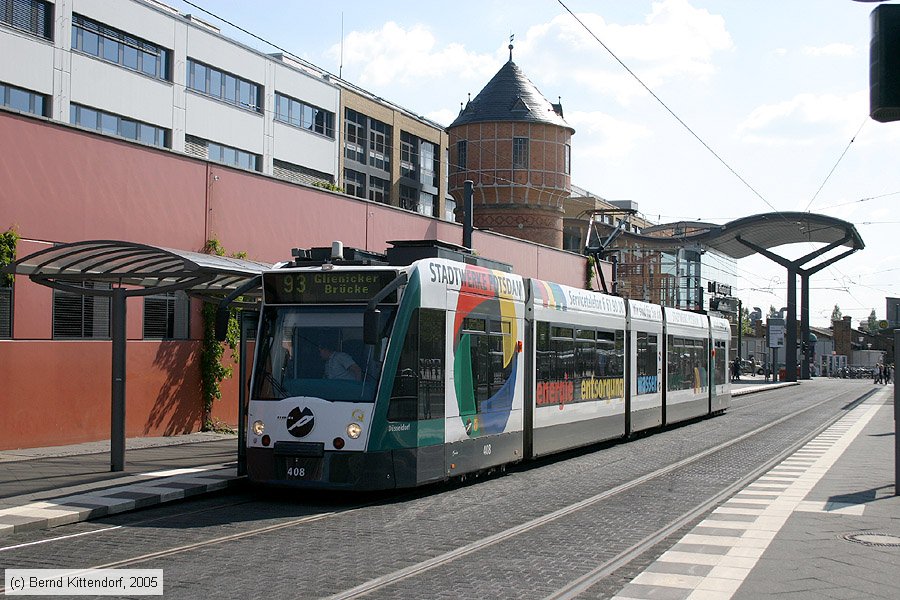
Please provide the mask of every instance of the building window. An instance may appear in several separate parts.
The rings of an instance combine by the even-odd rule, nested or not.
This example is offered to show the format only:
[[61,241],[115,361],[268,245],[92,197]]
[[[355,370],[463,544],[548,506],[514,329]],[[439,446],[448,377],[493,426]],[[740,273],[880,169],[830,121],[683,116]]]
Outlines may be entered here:
[[366,179],[365,174],[357,171],[344,168],[344,185],[345,193],[349,195],[361,198],[366,198]]
[[456,201],[449,197],[445,199],[444,220],[450,222],[455,222],[456,218],[455,214],[456,206]]
[[144,297],[143,318],[143,339],[157,339],[162,340],[189,339],[189,318],[190,300],[184,291],[163,294],[151,295]]
[[513,169],[526,169],[529,167],[528,144],[528,138],[520,137],[515,137],[513,140]]
[[291,181],[310,185],[333,184],[334,180],[332,175],[327,173],[321,172],[305,167],[276,159],[273,160],[273,175],[279,178]]
[[34,35],[48,40],[52,40],[52,32],[53,12],[51,3],[40,0],[0,0],[0,22],[1,22]]
[[70,106],[70,122],[75,125],[98,131],[105,134],[124,138],[163,148],[169,147],[170,137],[168,130],[160,127],[73,103]]
[[262,87],[257,84],[191,59],[187,59],[187,87],[192,90],[204,95],[229,103],[249,111],[262,112]]
[[49,101],[48,96],[6,84],[0,83],[0,105],[15,110],[40,116],[49,117]]
[[418,138],[407,132],[401,130],[400,165],[400,176],[412,179],[417,179],[419,158],[418,153]]
[[390,171],[390,162],[392,126],[373,119],[371,121],[369,145],[369,165],[384,171]]
[[580,253],[583,248],[581,244],[582,234],[582,226],[570,226],[568,227],[564,227],[563,234],[563,242],[562,249],[570,251],[578,252]]
[[369,200],[381,203],[389,203],[391,180],[370,176],[369,181],[368,196]]
[[457,142],[457,158],[456,171],[458,172],[467,171],[467,140],[461,140]]
[[436,195],[423,191],[419,193],[420,199],[417,208],[417,213],[430,217],[435,216],[436,200]]
[[422,140],[420,144],[420,182],[425,186],[437,189],[438,185],[439,163],[437,157],[438,156],[436,146],[429,142]]
[[399,199],[401,208],[408,210],[416,211],[418,208],[417,188],[408,185],[400,184],[399,189]]
[[185,151],[196,156],[246,170],[261,171],[262,160],[260,156],[243,150],[192,136],[185,135]]
[[568,175],[571,174],[571,147],[568,143],[564,147],[564,173]]
[[344,142],[345,154],[345,158],[360,163],[365,164],[365,150],[367,142],[366,127],[366,116],[359,113],[348,108],[345,111],[345,137]]
[[275,120],[288,124],[292,126],[314,132],[325,136],[334,139],[334,113],[305,103],[293,98],[276,92],[276,109]]
[[13,298],[12,294],[13,288],[0,281],[0,339],[10,339],[12,336],[12,314]]
[[[53,303],[52,334],[54,339],[77,339],[110,338],[110,302],[108,297],[77,294],[54,289],[53,294]],[[110,289],[109,284],[86,282],[81,286],[88,290],[95,289]]]
[[100,59],[161,80],[170,81],[169,59],[171,55],[171,51],[150,42],[94,21],[77,14],[73,14],[72,23],[72,49],[91,55]]

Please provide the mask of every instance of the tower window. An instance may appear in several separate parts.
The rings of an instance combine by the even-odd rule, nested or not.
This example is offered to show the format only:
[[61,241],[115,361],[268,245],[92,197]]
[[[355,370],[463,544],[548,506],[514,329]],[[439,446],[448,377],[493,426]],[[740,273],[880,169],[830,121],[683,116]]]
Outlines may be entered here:
[[515,137],[513,140],[513,169],[526,169],[529,167],[528,144],[528,138],[520,137]]
[[457,160],[456,171],[458,172],[467,171],[467,140],[461,140],[457,142]]

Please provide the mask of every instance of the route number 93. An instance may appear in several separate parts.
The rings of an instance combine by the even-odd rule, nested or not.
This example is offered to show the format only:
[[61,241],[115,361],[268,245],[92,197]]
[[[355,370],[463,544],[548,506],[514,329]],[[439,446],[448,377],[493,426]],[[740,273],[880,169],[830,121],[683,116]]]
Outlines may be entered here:
[[306,290],[306,277],[303,275],[286,275],[283,280],[283,293],[288,294],[303,294]]

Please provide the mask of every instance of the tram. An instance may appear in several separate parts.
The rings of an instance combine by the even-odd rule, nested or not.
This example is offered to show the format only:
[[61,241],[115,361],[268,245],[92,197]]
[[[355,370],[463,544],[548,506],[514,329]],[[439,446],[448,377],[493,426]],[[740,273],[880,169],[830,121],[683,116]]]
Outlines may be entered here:
[[476,259],[466,254],[466,262],[440,257],[411,260],[403,266],[377,260],[296,260],[262,274],[263,296],[250,390],[246,451],[248,478],[254,483],[308,488],[365,490],[412,487],[459,477],[720,412],[730,405],[728,366],[730,327],[725,319],[657,306],[513,274],[493,264],[470,264]]

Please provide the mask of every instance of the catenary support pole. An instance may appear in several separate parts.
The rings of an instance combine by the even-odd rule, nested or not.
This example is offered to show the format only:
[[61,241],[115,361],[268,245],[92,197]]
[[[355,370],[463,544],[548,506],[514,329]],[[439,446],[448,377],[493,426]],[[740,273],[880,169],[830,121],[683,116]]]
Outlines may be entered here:
[[473,198],[474,193],[472,180],[466,180],[464,183],[464,210],[463,235],[463,246],[471,250],[472,248],[472,238],[474,225],[473,206],[474,203]]
[[810,363],[813,350],[810,346],[809,303],[809,275],[805,272],[799,273],[801,282],[800,317],[800,341],[802,352],[800,366],[800,379],[807,380],[811,379],[810,367]]
[[112,290],[111,303],[112,374],[111,427],[110,450],[110,463],[112,472],[124,471],[125,453],[126,365],[126,288],[118,287]]

